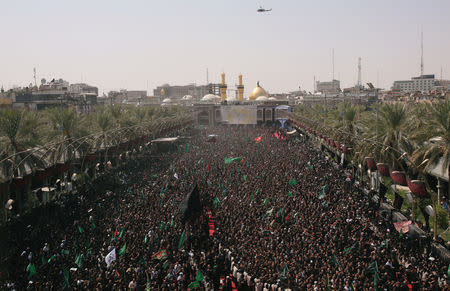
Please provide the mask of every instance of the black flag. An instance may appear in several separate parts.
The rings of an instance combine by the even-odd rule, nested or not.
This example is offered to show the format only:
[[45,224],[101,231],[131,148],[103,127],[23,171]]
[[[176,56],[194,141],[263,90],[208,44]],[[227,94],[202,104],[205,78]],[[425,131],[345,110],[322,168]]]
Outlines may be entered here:
[[426,212],[424,207],[420,207],[420,209],[424,217],[426,225],[425,227],[428,231],[429,227],[429,214]]
[[384,200],[385,196],[386,193],[388,189],[387,188],[383,183],[380,183],[379,192],[380,198]]
[[402,205],[404,200],[398,193],[399,192],[395,192],[394,208],[399,209],[397,210],[401,210]]
[[194,219],[202,210],[202,208],[200,200],[200,193],[196,184],[193,189],[184,199],[181,203],[179,207],[179,208],[183,215],[183,221]]

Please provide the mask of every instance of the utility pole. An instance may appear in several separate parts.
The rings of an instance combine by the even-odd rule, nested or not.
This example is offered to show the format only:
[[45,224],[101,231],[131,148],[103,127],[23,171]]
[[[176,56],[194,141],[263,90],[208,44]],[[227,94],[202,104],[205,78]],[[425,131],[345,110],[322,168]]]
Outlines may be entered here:
[[313,93],[317,92],[316,91],[316,79],[314,75],[314,79],[313,83],[314,81],[313,86]]
[[423,31],[421,31],[421,75],[422,77],[424,73],[424,69],[423,54]]
[[361,87],[361,57],[359,57],[358,60],[358,77],[357,86],[360,87]]
[[332,50],[332,80],[334,80],[335,67],[334,60],[334,47]]
[[33,69],[34,75],[35,88],[36,86],[37,88],[36,74],[36,68]]
[[332,50],[332,90],[334,94],[334,78],[335,80],[334,75],[335,71],[334,56],[334,47]]

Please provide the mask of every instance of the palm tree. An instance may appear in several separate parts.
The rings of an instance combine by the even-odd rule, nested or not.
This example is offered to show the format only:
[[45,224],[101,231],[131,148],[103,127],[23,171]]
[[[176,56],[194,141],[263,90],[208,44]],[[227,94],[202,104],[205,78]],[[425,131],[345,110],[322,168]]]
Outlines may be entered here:
[[[31,174],[35,167],[44,165],[45,163],[40,153],[32,148],[40,143],[40,137],[38,127],[38,115],[35,113],[30,113],[25,111],[13,110],[2,110],[0,114],[0,179],[9,180]],[[24,193],[20,191],[17,196],[19,211],[23,211]]]
[[56,142],[54,146],[50,147],[49,152],[50,159],[52,163],[65,162],[73,159],[82,157],[88,150],[89,146],[84,137],[86,137],[89,133],[82,117],[77,114],[74,109],[66,108],[59,108],[51,108],[46,111],[51,127],[49,131],[49,136],[50,140],[55,140]]
[[[379,149],[379,154],[381,159],[390,164],[391,168],[394,169],[399,168],[405,170],[406,168],[406,163],[400,158],[405,152],[410,154],[413,150],[413,146],[408,138],[407,129],[407,125],[409,121],[409,112],[407,106],[402,104],[397,103],[395,104],[385,104],[380,107],[379,115],[380,119],[378,123],[374,125],[373,122],[367,127],[369,129],[368,134],[372,136],[373,139],[382,143],[382,148]],[[376,126],[378,126],[378,136],[375,131]]]
[[[411,137],[417,142],[418,146],[412,155],[414,163],[423,166],[426,170],[442,161],[442,174],[444,175],[446,170],[450,177],[450,101],[448,100],[426,105],[426,114],[422,115],[425,121],[423,126],[416,128]],[[450,196],[450,187],[448,187],[448,193]]]

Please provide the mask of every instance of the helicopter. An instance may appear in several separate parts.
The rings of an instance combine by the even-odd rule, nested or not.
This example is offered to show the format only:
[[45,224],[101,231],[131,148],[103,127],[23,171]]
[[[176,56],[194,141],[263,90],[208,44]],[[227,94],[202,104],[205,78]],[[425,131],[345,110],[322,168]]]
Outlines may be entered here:
[[257,9],[257,12],[262,13],[268,12],[273,10],[271,9],[266,9],[262,8],[262,7],[261,5],[259,9]]

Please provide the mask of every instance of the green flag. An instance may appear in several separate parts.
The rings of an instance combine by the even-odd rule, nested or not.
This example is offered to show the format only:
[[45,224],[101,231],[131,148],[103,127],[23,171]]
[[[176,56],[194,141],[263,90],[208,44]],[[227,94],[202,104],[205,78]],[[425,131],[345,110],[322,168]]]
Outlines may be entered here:
[[225,158],[224,161],[225,164],[229,164],[235,161],[239,161],[243,159],[240,157],[234,157],[236,158],[228,157],[230,158]]
[[290,181],[289,179],[289,184],[290,186],[294,186],[297,185],[297,180],[295,179],[291,179]]
[[124,228],[121,228],[120,235],[119,233],[119,238],[122,238],[124,232]]
[[379,249],[388,248],[388,239],[386,239],[381,243],[380,247],[381,248]]
[[265,206],[268,202],[268,198],[265,198],[264,200],[264,204]]
[[171,229],[174,225],[174,223],[173,216],[171,218],[170,227]]
[[258,188],[255,193],[255,195],[258,195],[260,191],[260,189]]
[[243,177],[244,183],[247,179],[247,175],[243,175]]
[[126,252],[126,241],[125,243],[121,249],[120,248],[119,255],[124,255]]
[[169,265],[168,266],[168,261],[167,260],[163,263],[162,268],[163,270],[167,269]]
[[375,272],[374,277],[374,286],[375,286],[374,290],[378,290],[377,287],[378,283],[380,278],[379,277],[378,272]]
[[144,239],[144,243],[147,244],[148,242],[148,235],[146,234]]
[[330,260],[330,263],[335,266],[338,267],[340,266],[337,259],[335,255],[334,254]]
[[284,209],[284,208],[280,209],[276,214],[278,216],[280,216],[281,215],[284,221],[284,214],[285,216]]
[[351,246],[352,247],[346,248],[344,250],[344,254],[350,254],[356,247],[356,243]]
[[193,282],[188,285],[189,290],[193,290],[195,288],[200,288],[201,286],[199,282],[197,281],[195,281]]
[[84,229],[80,226],[78,226],[78,229],[80,234],[84,232]]
[[214,208],[215,207],[217,207],[219,205],[220,201],[218,198],[219,197],[215,197],[213,201]]
[[77,254],[76,258],[75,259],[75,264],[80,268],[82,267],[83,261],[83,256],[84,258],[83,254]]
[[449,264],[447,272],[449,279],[450,277],[450,264]]
[[375,260],[374,262],[372,262],[366,270],[366,272],[370,274],[374,274],[378,272],[378,268],[377,263]]
[[63,270],[64,280],[64,287],[67,288],[69,287],[69,272],[68,274],[67,270]]
[[195,280],[201,282],[204,280],[204,277],[201,271],[202,270],[199,270],[196,275]]
[[63,249],[61,250],[61,254],[68,255],[69,255],[70,251],[69,253],[69,250]]
[[93,230],[97,227],[96,226],[95,222],[92,222],[91,226],[91,230]]
[[289,190],[288,195],[290,198],[294,196],[293,195],[291,191],[290,192]]
[[150,280],[147,272],[145,272],[146,274],[147,284],[146,282],[146,287],[145,291],[150,291],[151,289],[151,282]]
[[33,263],[29,263],[26,269],[27,272],[29,272],[28,278],[29,278],[33,277],[36,273],[36,269],[34,264]]
[[47,263],[50,263],[55,257],[56,259],[56,255],[52,255],[48,260]]
[[182,248],[186,238],[185,235],[185,230],[183,230],[183,232],[180,237],[179,243],[178,244],[178,248],[180,249]]
[[289,271],[286,265],[285,265],[281,274],[281,278],[285,279],[288,271]]
[[326,195],[325,194],[323,190],[323,189],[319,192],[318,199],[320,199],[320,200],[325,198]]

